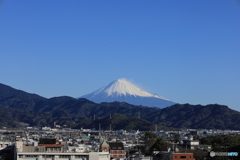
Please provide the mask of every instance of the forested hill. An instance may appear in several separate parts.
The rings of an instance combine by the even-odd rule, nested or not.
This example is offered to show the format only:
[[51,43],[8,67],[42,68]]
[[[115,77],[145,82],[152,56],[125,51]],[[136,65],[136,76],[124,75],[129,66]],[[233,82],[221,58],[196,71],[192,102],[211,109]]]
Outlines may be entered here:
[[178,128],[197,128],[220,129],[240,129],[240,112],[231,109],[226,106],[217,104],[212,104],[204,106],[202,105],[178,104],[165,108],[161,109],[145,107],[146,106],[137,106],[122,102],[102,103],[98,104],[85,99],[76,99],[68,96],[49,98],[51,99],[44,98],[35,94],[30,94],[26,92],[14,89],[6,85],[0,84],[0,127],[16,127],[25,125],[38,126],[52,126],[54,122],[61,125],[65,125],[69,127],[78,127],[83,126],[90,127],[96,124],[91,120],[94,116],[99,119],[107,117],[111,114],[117,113],[127,118],[118,118],[122,120],[115,124],[116,129],[119,126],[129,129],[129,125],[124,125],[131,118],[140,116],[140,119],[148,121],[143,123],[136,119],[136,123],[131,124],[133,128],[141,123],[143,127],[150,126],[149,123],[155,125]]

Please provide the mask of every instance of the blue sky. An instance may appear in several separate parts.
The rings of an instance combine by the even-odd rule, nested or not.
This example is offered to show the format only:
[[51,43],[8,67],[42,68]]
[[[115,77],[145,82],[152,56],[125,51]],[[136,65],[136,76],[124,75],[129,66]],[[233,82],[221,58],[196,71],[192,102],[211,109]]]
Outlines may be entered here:
[[74,97],[78,97],[94,91],[108,83],[119,78],[125,78],[149,92],[157,94],[178,103],[202,104],[203,105],[216,103],[226,105],[233,109],[240,111],[240,28],[240,2],[236,0],[203,0],[199,1],[185,0],[171,0],[167,1],[159,0],[148,1],[144,0],[73,0],[69,1],[63,0],[54,1],[44,0],[39,1],[25,0],[0,0],[0,83],[32,93],[38,94],[47,98],[66,95]]

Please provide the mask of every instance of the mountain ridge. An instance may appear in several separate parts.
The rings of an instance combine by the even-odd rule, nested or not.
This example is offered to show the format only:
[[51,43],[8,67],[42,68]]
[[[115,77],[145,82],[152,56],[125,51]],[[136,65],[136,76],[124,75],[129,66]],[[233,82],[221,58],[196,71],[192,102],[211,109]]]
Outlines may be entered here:
[[[158,124],[156,125],[176,128],[215,129],[229,129],[240,130],[240,112],[231,109],[224,105],[214,104],[210,104],[205,106],[201,105],[181,104],[176,104],[162,109],[143,106],[138,106],[123,102],[110,102],[112,103],[105,102],[98,104],[84,98],[78,99],[66,96],[49,98],[50,99],[42,98],[33,98],[31,94],[24,92],[24,96],[22,96],[23,92],[16,90],[16,94],[11,96],[5,95],[0,96],[0,127],[17,127],[23,124],[27,124],[31,126],[52,126],[54,122],[61,125],[65,125],[72,128],[76,128],[81,124],[89,127],[93,123],[88,120],[92,117],[101,118],[109,116],[111,114],[117,113],[125,116],[129,118],[134,117],[139,117],[153,124]],[[76,120],[79,119],[84,120],[84,122],[78,121]],[[128,121],[131,119],[121,119],[124,121]],[[119,122],[119,124],[126,124],[126,122]],[[134,124],[141,123],[140,122],[133,123]],[[148,124],[144,122],[144,126]],[[0,92],[1,93],[7,93],[5,92]]]
[[14,89],[16,88],[13,88],[10,86],[0,83],[0,98],[7,98],[17,95],[23,97],[28,97],[36,99],[47,99],[43,97],[36,94],[30,93],[25,92],[25,91]]

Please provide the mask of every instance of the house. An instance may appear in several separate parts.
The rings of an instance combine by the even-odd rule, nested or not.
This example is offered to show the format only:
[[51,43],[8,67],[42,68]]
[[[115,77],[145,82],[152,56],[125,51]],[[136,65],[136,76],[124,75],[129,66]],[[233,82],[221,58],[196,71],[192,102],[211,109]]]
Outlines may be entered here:
[[108,143],[105,141],[103,141],[100,146],[100,151],[110,152],[110,148]]
[[184,153],[168,152],[160,152],[152,158],[154,159],[152,160],[195,160],[193,153]]
[[186,146],[191,149],[193,150],[197,149],[199,145],[199,141],[197,140],[181,140],[183,141],[182,145],[185,146]]
[[211,145],[201,144],[200,145],[198,140],[184,140],[181,142],[184,142],[180,145],[185,146],[192,150],[196,150],[197,149],[209,151],[212,149]]
[[172,160],[195,160],[194,155],[193,157],[193,153],[172,153],[171,158],[172,156]]
[[46,138],[48,139],[41,138],[39,143],[38,144],[39,147],[36,148],[38,148],[42,147],[40,146],[45,147],[45,151],[48,152],[54,151],[59,152],[63,151],[63,145],[59,144],[61,143],[55,139]]
[[14,144],[12,142],[8,141],[0,141],[0,158],[3,159],[13,159],[14,148]]
[[109,143],[110,155],[111,158],[126,158],[126,151],[124,149],[123,143],[119,142],[115,142],[113,143]]

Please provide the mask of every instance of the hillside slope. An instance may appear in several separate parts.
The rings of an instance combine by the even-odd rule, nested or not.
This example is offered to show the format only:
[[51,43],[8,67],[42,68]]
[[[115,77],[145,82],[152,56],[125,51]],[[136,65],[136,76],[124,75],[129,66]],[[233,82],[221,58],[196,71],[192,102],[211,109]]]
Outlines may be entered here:
[[[47,99],[40,96],[22,91],[16,90],[10,87],[0,84],[0,110],[1,118],[0,127],[13,127],[20,126],[25,123],[32,126],[36,125],[37,126],[53,125],[54,120],[59,124],[74,127],[82,124],[78,119],[91,119],[91,117],[102,118],[107,117],[111,114],[118,113],[130,118],[136,117],[140,116],[141,119],[151,122],[153,124],[157,124],[161,126],[180,128],[187,128],[230,129],[240,130],[240,112],[231,109],[226,106],[217,104],[212,104],[204,106],[202,105],[178,104],[161,109],[134,105],[123,102],[105,102],[98,104],[83,98],[78,99],[65,96]],[[94,124],[86,120],[86,124]],[[120,122],[127,125],[126,122]]]

